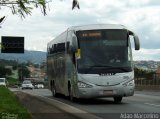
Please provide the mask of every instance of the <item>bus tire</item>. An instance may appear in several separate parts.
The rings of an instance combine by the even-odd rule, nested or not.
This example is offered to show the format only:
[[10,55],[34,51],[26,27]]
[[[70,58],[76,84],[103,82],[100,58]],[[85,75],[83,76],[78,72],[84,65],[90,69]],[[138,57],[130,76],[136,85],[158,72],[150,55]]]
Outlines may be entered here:
[[121,103],[122,99],[122,97],[114,97],[114,101],[116,104]]
[[57,93],[55,84],[53,84],[52,91],[52,96],[54,97],[58,97],[58,93]]
[[73,102],[77,101],[76,100],[75,96],[74,98],[73,95],[73,90],[70,84],[68,88],[69,96],[69,100]]

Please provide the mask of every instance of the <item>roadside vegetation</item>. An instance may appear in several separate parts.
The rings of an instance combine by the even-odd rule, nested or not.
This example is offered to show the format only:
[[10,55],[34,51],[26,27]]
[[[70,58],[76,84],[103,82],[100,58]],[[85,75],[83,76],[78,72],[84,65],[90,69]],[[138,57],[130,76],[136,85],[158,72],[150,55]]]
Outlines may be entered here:
[[141,69],[136,68],[134,69],[135,73],[135,78],[141,78],[152,79],[155,73],[156,75],[156,72],[154,71],[149,71]]
[[19,85],[19,80],[18,82],[17,78],[8,77],[7,80],[7,86],[10,87],[17,85]]
[[7,88],[3,86],[0,86],[0,118],[4,118],[6,119],[7,115],[8,117],[12,117],[14,119],[34,119],[33,117],[27,110],[18,100],[15,94],[12,92]]
[[15,86],[20,84],[20,82],[22,82],[24,77],[28,77],[30,76],[30,72],[27,67],[30,64],[28,63],[18,63],[17,61],[13,60],[8,60],[0,59],[0,78],[6,78],[7,87],[8,86],[10,87]]

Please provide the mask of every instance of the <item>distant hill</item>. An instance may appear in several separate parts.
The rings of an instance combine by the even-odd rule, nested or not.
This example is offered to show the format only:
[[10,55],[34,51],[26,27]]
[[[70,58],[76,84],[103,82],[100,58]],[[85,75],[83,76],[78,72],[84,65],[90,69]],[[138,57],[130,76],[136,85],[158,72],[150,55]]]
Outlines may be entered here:
[[[9,53],[11,54],[5,53],[0,53],[0,59],[11,60],[15,60],[17,61],[18,59],[18,62],[27,62],[29,61],[33,63],[41,63],[45,60],[46,62],[46,52],[38,51],[31,51],[25,50],[25,53],[23,54],[17,54]],[[135,63],[135,67],[142,69],[149,70],[157,70],[157,69],[160,65],[160,61],[134,61]]]
[[26,62],[31,61],[33,63],[40,63],[45,60],[46,60],[46,52],[38,51],[31,51],[25,50],[24,54],[20,54],[16,53],[18,54],[14,53],[15,54],[11,53],[0,53],[0,59],[13,60],[18,60],[18,62]]
[[136,61],[134,62],[135,66],[136,67],[140,69],[149,70],[156,71],[157,69],[160,65],[160,61]]

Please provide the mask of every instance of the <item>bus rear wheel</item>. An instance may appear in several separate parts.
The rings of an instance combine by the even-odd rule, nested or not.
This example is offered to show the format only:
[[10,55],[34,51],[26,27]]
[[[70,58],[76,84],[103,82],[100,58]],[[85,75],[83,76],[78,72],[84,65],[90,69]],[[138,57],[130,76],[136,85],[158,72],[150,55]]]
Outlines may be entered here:
[[52,96],[54,97],[58,97],[58,93],[57,93],[55,84],[53,84],[52,91]]
[[117,103],[121,103],[122,99],[122,97],[114,97],[114,102]]

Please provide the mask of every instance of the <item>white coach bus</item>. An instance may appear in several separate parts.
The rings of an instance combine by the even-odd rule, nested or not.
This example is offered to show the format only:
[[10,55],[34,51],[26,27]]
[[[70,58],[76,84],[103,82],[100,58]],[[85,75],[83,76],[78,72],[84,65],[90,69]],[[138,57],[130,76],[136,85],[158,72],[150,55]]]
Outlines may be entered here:
[[132,96],[134,93],[135,84],[134,81],[134,66],[132,57],[132,53],[130,40],[134,38],[135,50],[139,50],[140,48],[139,40],[137,35],[122,25],[104,24],[96,24],[98,25],[93,25],[77,26],[69,28],[67,30],[47,44],[47,73],[49,81],[49,87],[53,94],[53,96],[57,96],[58,94],[62,94],[66,96],[69,96],[72,101],[76,98],[90,98],[109,97],[113,97],[114,101],[117,103],[121,102],[122,98],[126,96]]

